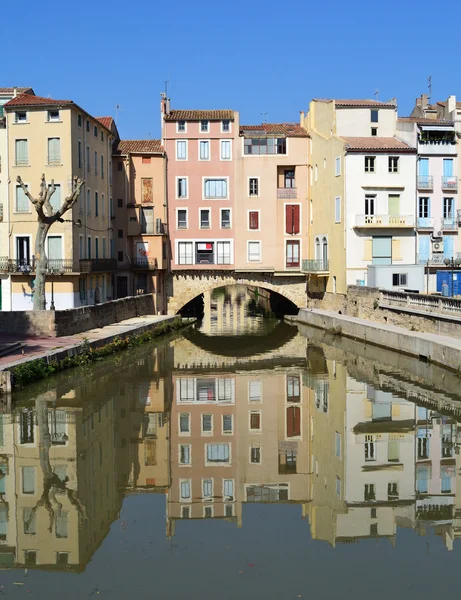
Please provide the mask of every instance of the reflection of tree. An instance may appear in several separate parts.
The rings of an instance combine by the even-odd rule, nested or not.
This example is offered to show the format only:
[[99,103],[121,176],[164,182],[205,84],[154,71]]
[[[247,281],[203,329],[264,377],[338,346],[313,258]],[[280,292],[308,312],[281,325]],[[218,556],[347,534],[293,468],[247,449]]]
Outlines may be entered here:
[[52,470],[50,460],[50,451],[52,444],[48,416],[49,411],[48,406],[49,397],[54,395],[51,391],[38,396],[35,402],[39,440],[39,456],[40,466],[43,476],[43,491],[41,496],[31,511],[27,524],[28,527],[33,521],[39,508],[44,507],[49,515],[49,531],[52,532],[55,515],[55,510],[62,511],[62,505],[56,497],[56,493],[65,493],[71,505],[75,507],[79,515],[82,519],[87,520],[87,512],[85,506],[79,497],[77,491],[67,488],[68,476],[63,480]]

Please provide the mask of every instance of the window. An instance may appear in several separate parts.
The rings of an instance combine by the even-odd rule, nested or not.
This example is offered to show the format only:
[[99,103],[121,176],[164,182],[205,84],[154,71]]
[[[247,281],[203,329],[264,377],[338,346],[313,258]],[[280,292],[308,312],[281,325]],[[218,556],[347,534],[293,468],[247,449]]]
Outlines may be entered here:
[[199,143],[199,160],[210,160],[210,142],[207,140],[200,140]]
[[86,208],[86,212],[88,216],[91,215],[91,190],[87,190],[87,197]]
[[98,158],[97,151],[94,151],[94,164],[95,174],[99,173],[98,172]]
[[378,123],[378,110],[375,109],[371,109],[370,114],[370,119],[372,123]]
[[365,172],[375,172],[375,161],[376,157],[374,156],[365,156],[364,160],[365,164]]
[[391,462],[399,462],[400,456],[400,443],[398,439],[394,440],[390,439],[388,443],[388,461]]
[[212,415],[210,414],[202,414],[202,433],[212,433],[213,425]]
[[217,264],[232,264],[231,255],[231,241],[217,241]]
[[210,210],[208,209],[200,209],[200,228],[203,229],[209,229],[210,227]]
[[376,127],[371,127],[371,136],[373,136],[373,137],[378,135],[378,128]]
[[443,200],[443,216],[444,224],[449,224],[454,222],[454,198],[448,198],[444,197]]
[[287,402],[300,402],[300,377],[297,375],[291,375],[287,377]]
[[207,501],[211,501],[213,498],[213,479],[203,479],[202,482],[202,498]]
[[123,229],[118,229],[117,234],[117,235],[119,239],[123,239]]
[[365,216],[373,216],[375,215],[376,195],[366,195],[365,198]]
[[15,122],[18,123],[27,123],[28,121],[27,116],[27,112],[23,111],[18,111],[16,112],[15,113]]
[[231,160],[231,141],[229,140],[221,140],[220,145],[220,159],[223,160]]
[[230,120],[223,120],[221,124],[221,131],[224,132],[229,132],[230,130]]
[[341,197],[335,197],[335,223],[340,223],[341,221]]
[[181,120],[177,122],[177,132],[186,132],[186,122],[183,120]]
[[286,138],[244,138],[244,155],[265,155],[286,154]]
[[230,209],[221,209],[220,213],[221,215],[221,228],[224,229],[230,229],[231,227],[231,213]]
[[207,199],[213,199],[228,198],[228,186],[227,179],[204,179],[204,197]]
[[[54,213],[55,212],[61,207],[61,185],[59,184],[55,184],[55,187],[54,185],[55,190],[50,199],[50,203]],[[50,258],[49,255],[48,258]]]
[[24,534],[32,535],[36,535],[36,513],[30,508],[23,508],[23,524]]
[[298,240],[286,241],[286,267],[289,268],[300,267],[300,241]]
[[118,161],[117,164],[117,169],[119,172],[123,171],[123,163],[122,161]]
[[260,464],[261,462],[261,448],[259,447],[251,447],[250,450],[250,462],[253,464]]
[[179,464],[184,465],[190,465],[191,463],[191,445],[187,444],[181,444],[179,447]]
[[451,493],[451,477],[454,472],[454,467],[448,466],[441,466],[441,493]]
[[261,429],[261,412],[259,411],[251,411],[249,417],[250,415],[250,430],[256,430],[260,431]]
[[117,207],[119,208],[123,208],[123,199],[119,199],[121,198],[117,199]]
[[28,149],[28,141],[24,139],[16,139],[15,142],[15,166],[26,166],[29,164]]
[[191,481],[190,479],[188,480],[180,480],[180,499],[183,500],[189,500],[191,497]]
[[389,157],[388,158],[388,172],[391,173],[398,173],[399,159],[399,157],[391,156]]
[[86,148],[86,155],[87,171],[90,172],[91,172],[90,155],[90,148],[88,145]]
[[56,538],[68,538],[68,512],[61,510],[57,510],[55,516],[55,534]]
[[295,171],[292,169],[288,170],[284,170],[284,188],[288,188],[292,189],[296,188],[295,175]]
[[24,412],[20,412],[20,444],[33,443],[34,441],[34,428],[35,416],[33,411],[28,411]]
[[61,162],[60,138],[48,138],[48,165],[59,165]]
[[82,143],[79,139],[77,148],[78,150],[78,167],[81,168],[82,168]]
[[98,130],[97,126],[94,126],[94,130],[93,128],[94,133],[94,137],[98,137]]
[[90,130],[90,123],[88,119],[86,122],[86,131],[89,132]]
[[258,196],[259,194],[259,178],[249,178],[249,196]]
[[300,233],[300,205],[297,204],[293,205],[287,204],[285,207],[285,233],[292,235],[296,235]]
[[177,212],[177,228],[180,229],[187,229],[187,209],[178,209]]
[[365,461],[376,461],[376,444],[372,435],[365,435],[365,442],[364,449]]
[[259,211],[249,211],[248,216],[249,214],[249,229],[252,230],[259,230]]
[[373,236],[372,241],[372,264],[383,265],[388,265],[392,264],[392,237],[378,236]]
[[101,142],[104,142],[104,133],[101,129],[101,133],[100,136]]
[[104,179],[104,157],[101,153],[100,159],[101,165],[101,178]]
[[388,500],[398,500],[399,498],[399,494],[398,483],[396,482],[389,482],[388,485]]
[[190,433],[190,414],[188,413],[181,413],[179,417],[179,429],[180,433]]
[[97,236],[95,239],[95,259],[98,259],[99,257],[99,239]]
[[222,415],[222,433],[225,434],[232,434],[233,430],[233,415],[231,414],[226,414]]
[[393,281],[392,285],[395,286],[407,286],[407,274],[401,273],[395,273],[393,274],[392,275],[392,281]]
[[341,174],[341,157],[336,157],[335,160],[335,176],[340,176]]
[[105,215],[105,210],[106,212],[105,203],[105,198],[104,194],[102,194],[101,199],[101,211],[103,218]]
[[209,130],[209,121],[207,120],[202,120],[200,123],[200,131],[203,132],[208,132]]
[[88,237],[87,240],[87,258],[90,259],[92,258],[92,241],[91,237]]
[[388,197],[388,215],[393,216],[399,216],[400,214],[400,195],[398,194],[389,194]]
[[37,563],[37,551],[29,550],[24,551],[25,557],[25,565],[27,566],[36,565]]
[[30,271],[30,238],[27,236],[18,236],[16,239],[16,257],[19,262],[20,266],[20,270],[26,273]]
[[249,382],[249,401],[252,402],[261,401],[262,396],[261,393],[261,380],[253,380]]
[[66,552],[58,552],[56,555],[56,564],[59,566],[67,566],[68,564],[69,554]]
[[418,200],[418,217],[421,218],[429,218],[430,214],[429,206],[430,206],[429,198],[427,197],[420,197]]
[[24,192],[21,186],[16,186],[16,201],[15,212],[20,213],[26,213],[30,212],[30,206],[28,198]]
[[154,233],[154,208],[141,208],[140,214],[141,224],[141,233],[153,235]]
[[117,256],[118,263],[119,262],[123,262],[124,258],[123,253],[123,251],[118,251]]
[[184,519],[189,519],[190,517],[190,506],[182,506],[181,509],[181,518]]
[[216,444],[206,444],[206,462],[213,464],[230,464],[230,448],[229,444],[221,443]]
[[214,264],[214,242],[196,242],[195,247],[196,245],[196,264]]
[[55,121],[59,121],[60,119],[60,114],[59,110],[49,110],[47,114],[47,120],[50,122]]
[[98,217],[99,215],[99,199],[98,192],[95,192],[95,216]]
[[185,177],[178,177],[177,180],[177,198],[187,198],[188,194],[187,185],[187,178]]
[[[106,238],[103,237],[102,240],[102,258],[106,258]],[[103,277],[103,283],[104,281],[104,275]]]
[[340,433],[336,431],[335,434],[335,455],[336,457],[341,458],[341,435]]
[[338,497],[341,497],[341,481],[336,475],[335,485],[336,493]]
[[22,494],[34,494],[35,492],[36,468],[33,466],[22,466]]
[[365,484],[364,487],[364,501],[369,501],[374,500],[376,499],[375,492],[375,485],[373,484]]
[[176,145],[176,159],[179,160],[187,160],[187,141],[185,140],[177,140]]
[[193,242],[178,242],[178,264],[193,264]]
[[258,241],[249,241],[248,244],[248,261],[251,262],[260,262],[261,260],[261,243]]

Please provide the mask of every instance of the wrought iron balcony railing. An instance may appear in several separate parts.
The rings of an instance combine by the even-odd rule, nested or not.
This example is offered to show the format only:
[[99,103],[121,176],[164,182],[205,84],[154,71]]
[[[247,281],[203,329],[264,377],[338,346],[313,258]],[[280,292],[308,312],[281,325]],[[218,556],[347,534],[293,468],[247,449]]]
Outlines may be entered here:
[[325,272],[329,272],[329,259],[304,259],[302,262],[302,271],[308,273]]

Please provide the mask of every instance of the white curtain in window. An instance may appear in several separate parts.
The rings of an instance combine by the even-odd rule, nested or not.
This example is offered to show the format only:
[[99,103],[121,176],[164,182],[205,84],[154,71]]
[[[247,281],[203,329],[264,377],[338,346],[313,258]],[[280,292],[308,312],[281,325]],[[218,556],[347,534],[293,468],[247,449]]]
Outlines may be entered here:
[[225,479],[224,482],[224,495],[225,497],[233,499],[234,493],[234,481],[231,479]]
[[221,242],[217,241],[217,264],[231,264],[231,242]]
[[252,400],[260,400],[261,398],[261,381],[259,380],[254,380],[249,382],[249,399]]
[[28,165],[28,144],[27,140],[16,140],[15,144],[16,158],[16,165]]
[[180,487],[181,499],[189,499],[190,497],[190,481],[183,481],[180,483]]
[[193,242],[179,242],[178,245],[179,260],[179,264],[193,264]]
[[61,206],[61,187],[59,184],[55,184],[55,191],[51,197],[50,202],[53,209],[53,212],[56,212]]
[[227,180],[223,179],[209,179],[205,181],[205,198],[227,198]]
[[207,141],[200,141],[200,159],[203,160],[208,160],[209,158],[209,142]]
[[207,480],[203,480],[203,497],[206,498],[211,498],[213,493],[213,483],[211,479],[205,479]]
[[177,143],[177,158],[180,160],[185,160],[187,157],[187,148],[186,141],[184,140],[178,140]]
[[207,460],[210,462],[229,462],[229,444],[207,444]]
[[48,164],[56,164],[60,163],[61,159],[60,142],[60,138],[48,138]]
[[16,212],[29,212],[30,210],[30,204],[28,199],[24,192],[20,186],[16,186]]
[[223,140],[225,141],[221,141],[221,159],[225,160],[229,160],[231,157],[231,144],[230,140]]

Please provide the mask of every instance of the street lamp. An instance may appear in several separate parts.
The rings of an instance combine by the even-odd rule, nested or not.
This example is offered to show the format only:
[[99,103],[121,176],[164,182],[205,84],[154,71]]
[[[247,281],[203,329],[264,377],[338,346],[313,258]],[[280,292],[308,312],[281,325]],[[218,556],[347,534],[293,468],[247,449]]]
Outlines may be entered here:
[[59,269],[54,267],[50,267],[48,270],[49,275],[50,273],[51,285],[51,295],[50,310],[55,310],[54,295],[54,275],[63,275],[64,273],[64,268]]
[[457,258],[450,257],[452,258],[446,258],[444,259],[444,263],[447,267],[450,266],[451,268],[451,295],[453,298],[454,294],[454,266],[459,267],[461,264],[461,258],[457,257]]

